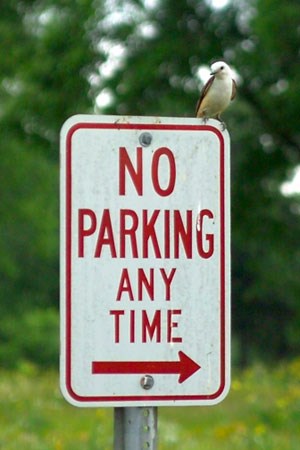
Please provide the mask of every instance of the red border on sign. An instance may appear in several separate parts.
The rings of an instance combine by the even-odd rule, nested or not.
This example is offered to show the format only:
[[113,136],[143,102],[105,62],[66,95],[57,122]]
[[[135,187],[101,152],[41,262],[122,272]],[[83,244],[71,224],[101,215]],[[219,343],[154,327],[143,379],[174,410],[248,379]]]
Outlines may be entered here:
[[[65,318],[66,328],[66,333],[65,386],[71,398],[77,402],[88,404],[88,403],[107,402],[107,403],[133,401],[144,403],[148,401],[186,401],[190,400],[197,401],[212,401],[218,399],[223,393],[226,386],[226,341],[225,337],[226,331],[226,295],[225,240],[225,147],[223,135],[217,128],[209,125],[156,124],[110,123],[89,123],[81,122],[72,126],[68,131],[66,137],[66,220],[65,224],[66,234],[66,267],[65,271],[66,281],[66,289],[65,293],[66,299],[66,314]],[[72,340],[72,139],[75,133],[81,129],[91,129],[156,130],[205,131],[209,131],[215,134],[219,140],[220,144],[220,385],[217,391],[211,394],[187,395],[165,395],[111,396],[80,396],[72,389],[72,350],[71,346]]]

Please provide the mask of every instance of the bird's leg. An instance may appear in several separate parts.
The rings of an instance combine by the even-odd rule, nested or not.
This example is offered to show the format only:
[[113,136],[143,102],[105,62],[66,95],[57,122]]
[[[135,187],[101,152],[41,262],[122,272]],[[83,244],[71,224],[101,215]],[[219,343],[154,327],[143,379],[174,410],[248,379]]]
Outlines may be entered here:
[[218,121],[219,120],[220,121],[222,129],[222,131],[226,131],[224,130],[228,127],[226,127],[226,123],[221,119],[221,115],[219,113],[216,117]]
[[209,116],[206,115],[205,112],[205,110],[202,116],[202,119],[205,125],[208,121],[209,119]]

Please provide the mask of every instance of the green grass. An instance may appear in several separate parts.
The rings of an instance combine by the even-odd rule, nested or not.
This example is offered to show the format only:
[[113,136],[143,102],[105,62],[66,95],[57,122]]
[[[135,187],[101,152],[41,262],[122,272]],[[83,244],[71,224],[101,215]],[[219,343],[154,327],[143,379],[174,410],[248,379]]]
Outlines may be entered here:
[[[236,450],[258,449],[269,450],[298,450],[300,440],[300,359],[271,370],[259,365],[240,373],[234,372],[231,391],[223,403],[213,407],[188,407],[158,408],[159,435],[158,450]],[[18,372],[0,372],[0,450],[113,450],[113,409],[80,409],[68,405],[62,397],[58,387],[58,375],[54,371],[42,372],[29,365],[23,365]]]

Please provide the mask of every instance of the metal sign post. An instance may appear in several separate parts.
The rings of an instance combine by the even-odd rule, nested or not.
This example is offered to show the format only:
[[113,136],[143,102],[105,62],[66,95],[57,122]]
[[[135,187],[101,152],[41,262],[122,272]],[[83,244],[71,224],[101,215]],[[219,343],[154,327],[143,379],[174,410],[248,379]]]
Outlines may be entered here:
[[126,408],[115,408],[114,413],[114,450],[143,450],[141,449],[153,450],[157,449],[157,407],[128,407]]

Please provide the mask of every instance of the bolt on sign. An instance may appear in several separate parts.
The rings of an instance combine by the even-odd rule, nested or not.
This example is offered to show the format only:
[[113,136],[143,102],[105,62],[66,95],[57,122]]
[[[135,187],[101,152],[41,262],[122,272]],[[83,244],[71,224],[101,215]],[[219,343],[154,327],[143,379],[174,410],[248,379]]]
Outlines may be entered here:
[[61,389],[67,400],[77,406],[117,406],[206,405],[220,402],[228,392],[230,380],[230,295],[229,150],[229,135],[222,131],[219,122],[211,120],[204,124],[197,119],[79,115],[68,119],[61,133]]

